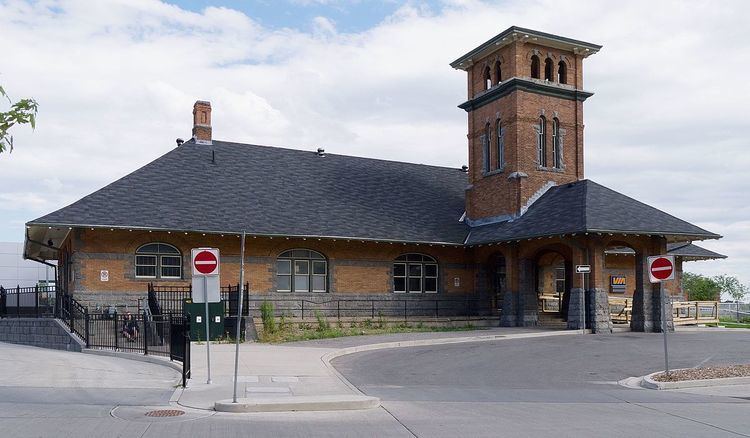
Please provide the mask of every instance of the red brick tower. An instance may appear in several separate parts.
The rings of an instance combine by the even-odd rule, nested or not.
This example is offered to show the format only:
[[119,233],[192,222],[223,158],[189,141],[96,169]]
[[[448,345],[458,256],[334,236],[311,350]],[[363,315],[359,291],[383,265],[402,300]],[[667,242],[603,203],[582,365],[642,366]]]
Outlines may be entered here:
[[594,94],[583,90],[583,59],[597,52],[602,46],[513,26],[453,62],[450,66],[468,72],[468,100],[459,106],[468,112],[469,182],[466,193],[466,220],[471,226],[517,218],[550,187],[583,179],[583,101]]

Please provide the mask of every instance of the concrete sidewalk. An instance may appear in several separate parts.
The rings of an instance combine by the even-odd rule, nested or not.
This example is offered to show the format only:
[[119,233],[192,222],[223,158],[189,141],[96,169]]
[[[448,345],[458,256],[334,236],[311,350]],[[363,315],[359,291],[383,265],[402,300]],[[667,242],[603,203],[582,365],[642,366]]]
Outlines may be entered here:
[[366,409],[379,406],[379,399],[365,395],[352,385],[330,365],[330,360],[341,355],[376,349],[465,342],[475,342],[543,336],[574,335],[581,332],[573,331],[556,331],[533,329],[495,329],[452,332],[410,333],[387,335],[352,337],[340,339],[302,342],[286,345],[274,345],[255,343],[240,344],[240,354],[237,391],[238,403],[232,403],[235,344],[211,344],[211,384],[207,384],[206,343],[192,343],[192,375],[187,388],[177,390],[174,397],[180,405],[187,407],[228,412],[262,412],[320,410]]

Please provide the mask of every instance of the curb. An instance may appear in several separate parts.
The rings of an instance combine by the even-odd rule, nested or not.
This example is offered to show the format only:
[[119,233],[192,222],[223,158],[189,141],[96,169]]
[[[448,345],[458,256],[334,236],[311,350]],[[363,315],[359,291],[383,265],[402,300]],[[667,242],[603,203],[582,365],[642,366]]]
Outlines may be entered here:
[[673,382],[662,382],[653,380],[653,376],[663,373],[663,371],[659,371],[642,377],[641,386],[648,389],[664,390],[701,387],[724,386],[750,384],[750,377],[735,377],[710,379],[688,380]]
[[350,410],[359,410],[375,408],[380,406],[379,398],[360,395],[329,395],[327,396],[303,396],[266,398],[256,399],[240,398],[237,403],[233,403],[231,399],[218,401],[214,404],[214,409],[219,412],[238,413],[263,412],[306,411],[327,411]]

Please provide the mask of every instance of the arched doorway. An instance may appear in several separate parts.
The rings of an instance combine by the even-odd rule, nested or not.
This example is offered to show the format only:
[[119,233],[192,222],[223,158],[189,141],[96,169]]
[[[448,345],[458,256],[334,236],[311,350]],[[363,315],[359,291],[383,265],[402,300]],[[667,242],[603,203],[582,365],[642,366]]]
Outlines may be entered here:
[[540,325],[567,327],[564,323],[567,319],[570,298],[571,276],[572,271],[570,260],[561,252],[554,250],[546,250],[537,256],[535,266],[535,285],[537,294],[539,318]]
[[[502,312],[503,308],[505,294],[507,290],[507,270],[505,256],[501,253],[494,253],[488,258],[487,267],[487,281],[489,292],[491,296],[493,305],[493,310],[496,309]],[[510,311],[510,309],[505,309],[506,311]]]

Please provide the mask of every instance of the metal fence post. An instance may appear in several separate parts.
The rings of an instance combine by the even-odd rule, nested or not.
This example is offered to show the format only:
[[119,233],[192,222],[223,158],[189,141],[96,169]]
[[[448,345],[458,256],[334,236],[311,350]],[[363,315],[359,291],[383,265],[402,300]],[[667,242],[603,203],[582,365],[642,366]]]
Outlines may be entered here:
[[369,301],[371,302],[371,318],[374,319],[374,300]]
[[35,286],[35,310],[36,318],[38,318],[40,317],[39,312],[39,286],[37,283]]
[[341,320],[339,319],[341,318],[340,311],[340,300],[337,300],[337,319]]
[[20,317],[20,285],[17,285],[16,300],[16,317]]
[[88,310],[88,308],[87,307],[84,311],[85,331],[85,343],[87,348],[89,348],[90,344],[90,327],[89,329],[90,322],[90,318]]
[[68,302],[68,313],[71,332],[72,333],[74,333],[74,325],[75,321],[74,317],[73,304],[72,297],[69,297]]
[[304,300],[301,300],[301,319],[304,320]]
[[149,331],[148,327],[149,325],[148,323],[146,311],[144,310],[142,315],[143,319],[143,323],[144,331],[143,335],[144,349],[144,355],[148,355],[148,345]]
[[115,309],[112,320],[113,321],[114,333],[114,344],[115,352],[118,348],[119,341],[118,337],[119,333],[118,330],[117,317],[117,313]]
[[406,324],[407,320],[407,300],[404,300],[404,321]]

